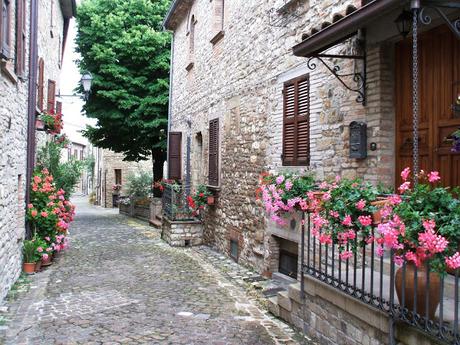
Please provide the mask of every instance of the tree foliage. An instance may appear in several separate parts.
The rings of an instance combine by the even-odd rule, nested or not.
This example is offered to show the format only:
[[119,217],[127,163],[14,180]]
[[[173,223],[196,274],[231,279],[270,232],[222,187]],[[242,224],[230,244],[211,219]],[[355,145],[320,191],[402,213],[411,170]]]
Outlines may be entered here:
[[171,0],[84,0],[79,7],[77,15],[78,31],[76,40],[77,49],[82,58],[78,65],[82,71],[90,71],[94,78],[90,97],[84,108],[88,117],[97,118],[97,126],[88,127],[84,133],[94,145],[123,153],[126,160],[137,161],[157,156],[165,157],[169,80],[170,46],[170,34],[162,30],[162,22]]

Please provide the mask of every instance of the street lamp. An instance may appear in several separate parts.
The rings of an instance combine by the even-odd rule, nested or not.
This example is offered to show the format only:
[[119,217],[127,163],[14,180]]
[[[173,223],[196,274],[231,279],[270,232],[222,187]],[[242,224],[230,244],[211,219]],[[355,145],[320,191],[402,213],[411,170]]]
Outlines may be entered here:
[[395,23],[397,27],[399,32],[403,38],[406,38],[410,31],[412,17],[411,12],[404,10],[403,10],[401,14],[396,18]]
[[84,97],[85,101],[87,101],[89,97],[89,95],[91,88],[93,78],[91,73],[89,72],[85,72],[81,79],[81,83],[83,87],[84,93]]

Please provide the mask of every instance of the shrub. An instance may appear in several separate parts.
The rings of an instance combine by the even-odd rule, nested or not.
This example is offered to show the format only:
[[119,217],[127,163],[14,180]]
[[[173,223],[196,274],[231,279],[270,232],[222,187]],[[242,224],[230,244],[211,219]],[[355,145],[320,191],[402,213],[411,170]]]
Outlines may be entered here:
[[145,171],[141,171],[136,174],[132,174],[128,175],[127,180],[127,191],[130,196],[134,196],[136,198],[146,198],[150,196],[152,191],[152,183],[153,177],[151,172]]

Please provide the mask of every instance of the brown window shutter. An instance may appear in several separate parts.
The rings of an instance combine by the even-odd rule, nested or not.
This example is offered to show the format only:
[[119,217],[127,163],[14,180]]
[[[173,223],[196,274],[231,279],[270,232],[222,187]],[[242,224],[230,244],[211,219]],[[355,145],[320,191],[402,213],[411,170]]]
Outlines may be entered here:
[[57,101],[56,104],[56,114],[62,114],[62,102]]
[[11,50],[10,52],[11,39],[10,35],[11,35],[11,0],[0,0],[0,57],[8,59],[10,58]]
[[44,110],[43,104],[44,100],[44,61],[41,57],[39,60],[38,67],[38,73],[37,100],[37,106],[40,111]]
[[309,165],[310,161],[310,110],[309,87],[309,75],[304,75],[302,77],[286,82],[283,90],[283,155],[282,160],[284,166],[298,166]]
[[219,186],[219,119],[214,119],[209,122],[209,169],[208,174],[209,185],[214,186]]
[[56,86],[56,82],[52,80],[48,80],[48,85],[47,104],[47,110],[50,112],[54,112],[55,110],[55,102]]
[[16,23],[16,66],[15,64],[16,70],[16,74],[20,76],[24,76],[25,72],[25,63],[26,29],[26,18],[25,14],[26,6],[26,0],[17,0]]
[[169,179],[176,180],[181,180],[181,159],[182,133],[178,132],[169,132],[169,141],[168,164],[168,173]]

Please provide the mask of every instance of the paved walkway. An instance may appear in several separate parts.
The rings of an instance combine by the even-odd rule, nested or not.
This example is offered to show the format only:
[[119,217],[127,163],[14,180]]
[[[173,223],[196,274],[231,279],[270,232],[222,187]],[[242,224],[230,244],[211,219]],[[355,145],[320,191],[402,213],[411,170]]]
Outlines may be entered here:
[[[77,217],[71,229],[72,248],[61,256],[54,265],[31,278],[28,291],[22,293],[8,305],[7,322],[3,329],[3,342],[7,344],[219,344],[246,344],[257,345],[305,343],[305,339],[301,338],[286,325],[270,316],[241,284],[233,280],[215,265],[215,260],[207,260],[206,249],[183,249],[171,248],[159,239],[159,232],[142,223],[117,214],[113,211],[89,206],[84,198],[75,199],[77,206]],[[250,271],[242,270],[242,275]],[[240,277],[239,282],[244,281],[244,277]]]

